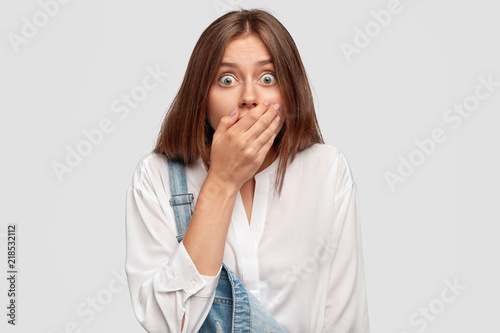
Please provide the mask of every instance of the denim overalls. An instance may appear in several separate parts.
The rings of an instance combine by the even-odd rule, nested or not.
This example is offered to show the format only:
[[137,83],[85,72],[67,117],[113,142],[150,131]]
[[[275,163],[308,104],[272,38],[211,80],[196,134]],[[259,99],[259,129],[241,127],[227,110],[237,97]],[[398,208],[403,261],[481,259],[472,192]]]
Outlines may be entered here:
[[[286,331],[271,315],[251,292],[247,291],[242,283],[230,269],[223,262],[218,284],[215,293],[215,297],[210,311],[199,332],[236,333],[250,332],[255,333],[286,333]],[[171,196],[170,203],[173,208],[175,216],[178,234],[177,239],[179,243],[184,236],[194,209],[194,197],[192,193],[188,193],[186,179],[183,164],[171,161],[167,156],[169,173]]]

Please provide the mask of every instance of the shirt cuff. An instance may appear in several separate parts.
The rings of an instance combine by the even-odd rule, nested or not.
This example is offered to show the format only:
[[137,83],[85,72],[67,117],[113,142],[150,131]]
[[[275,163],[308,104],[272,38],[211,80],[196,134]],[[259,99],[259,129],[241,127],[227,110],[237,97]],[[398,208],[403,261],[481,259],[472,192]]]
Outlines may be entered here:
[[201,275],[194,264],[184,246],[182,241],[181,241],[169,260],[169,264],[179,284],[186,293],[188,297],[194,294],[200,297],[211,297],[215,290],[220,276],[222,265],[219,269],[218,273],[214,276]]

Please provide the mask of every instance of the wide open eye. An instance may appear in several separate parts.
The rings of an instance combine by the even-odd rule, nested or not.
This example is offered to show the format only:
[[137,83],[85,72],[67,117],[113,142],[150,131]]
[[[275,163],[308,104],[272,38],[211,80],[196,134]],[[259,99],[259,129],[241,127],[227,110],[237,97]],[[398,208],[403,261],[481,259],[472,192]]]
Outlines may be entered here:
[[274,73],[269,73],[271,72],[264,74],[261,79],[261,82],[265,83],[267,85],[273,84],[276,80]]
[[219,83],[225,86],[230,86],[234,81],[235,80],[233,76],[226,74],[224,75],[222,75],[219,79]]

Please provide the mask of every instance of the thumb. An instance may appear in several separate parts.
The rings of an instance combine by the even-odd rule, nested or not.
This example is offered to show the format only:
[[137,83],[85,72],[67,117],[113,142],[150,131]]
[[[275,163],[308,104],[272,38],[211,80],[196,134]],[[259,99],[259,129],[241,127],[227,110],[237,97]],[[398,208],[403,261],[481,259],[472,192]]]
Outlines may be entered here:
[[238,120],[238,115],[239,113],[236,106],[231,112],[230,114],[225,116],[220,120],[216,130],[214,134],[214,140],[222,135]]

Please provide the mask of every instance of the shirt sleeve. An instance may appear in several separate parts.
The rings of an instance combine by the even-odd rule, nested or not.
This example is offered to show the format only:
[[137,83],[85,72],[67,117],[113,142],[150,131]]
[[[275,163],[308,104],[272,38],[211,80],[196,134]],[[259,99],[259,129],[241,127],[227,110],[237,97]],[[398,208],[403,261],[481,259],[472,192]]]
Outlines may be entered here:
[[151,182],[143,168],[137,168],[132,184],[126,194],[126,260],[125,265],[130,294],[133,308],[136,318],[147,332],[181,332],[182,319],[185,315],[183,332],[197,332],[203,323],[211,307],[219,277],[220,271],[214,277],[200,275],[185,248],[182,242],[177,243],[173,215],[166,212],[159,203],[157,197],[145,188],[149,186],[143,182]]
[[340,178],[343,184],[342,189],[338,194],[333,205],[334,213],[334,221],[332,239],[336,252],[332,259],[329,277],[323,332],[369,333],[369,324],[366,295],[361,233],[359,215],[357,203],[358,203],[357,185],[352,179],[351,172],[344,158],[345,168]]

